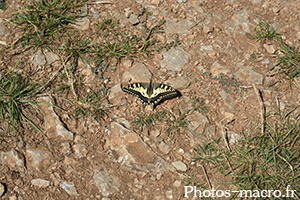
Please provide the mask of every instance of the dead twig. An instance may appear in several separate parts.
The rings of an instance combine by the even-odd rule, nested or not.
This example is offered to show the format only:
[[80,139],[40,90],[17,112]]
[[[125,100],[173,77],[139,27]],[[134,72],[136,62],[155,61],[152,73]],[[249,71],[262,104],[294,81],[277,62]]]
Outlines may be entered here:
[[221,120],[218,124],[219,127],[221,131],[222,136],[225,142],[226,146],[231,153],[231,147],[230,149],[227,133],[227,129],[223,127],[222,122],[223,121],[228,118],[230,117],[225,117],[225,118]]
[[265,128],[265,109],[264,105],[260,92],[256,87],[255,84],[252,84],[256,95],[259,102],[260,107],[261,111],[261,123],[262,125],[261,129],[261,133],[264,134]]
[[195,24],[189,28],[189,30],[193,29],[193,28],[203,21],[204,21],[205,18],[202,19]]
[[205,175],[207,183],[209,184],[210,190],[212,190],[212,186],[208,176],[205,168],[204,165],[201,165],[203,171]]

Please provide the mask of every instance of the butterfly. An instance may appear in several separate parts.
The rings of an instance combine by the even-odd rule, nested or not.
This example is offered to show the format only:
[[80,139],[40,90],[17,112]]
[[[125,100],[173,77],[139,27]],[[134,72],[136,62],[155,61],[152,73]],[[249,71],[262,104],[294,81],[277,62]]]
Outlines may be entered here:
[[137,83],[130,84],[121,89],[123,91],[138,97],[139,100],[145,105],[149,105],[149,104],[153,105],[153,111],[155,107],[162,100],[178,96],[179,92],[175,89],[170,86],[164,84],[158,83],[153,83],[150,79],[150,83],[141,82]]

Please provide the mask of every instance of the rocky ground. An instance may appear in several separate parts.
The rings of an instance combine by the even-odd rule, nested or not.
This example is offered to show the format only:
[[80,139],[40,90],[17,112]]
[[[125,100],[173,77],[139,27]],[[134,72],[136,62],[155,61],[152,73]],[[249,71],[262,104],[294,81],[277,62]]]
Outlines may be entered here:
[[[279,43],[273,40],[259,41],[255,37],[255,25],[261,20],[268,21],[277,31],[285,42],[297,47],[300,39],[300,29],[299,18],[300,0],[258,0],[248,1],[226,0],[215,1],[209,0],[155,0],[111,1],[90,1],[86,4],[88,11],[88,17],[83,19],[77,28],[92,38],[96,34],[92,28],[98,20],[112,15],[121,21],[119,26],[129,29],[139,28],[141,22],[137,17],[142,7],[153,13],[146,23],[154,24],[165,18],[164,31],[157,39],[167,42],[172,41],[176,33],[181,43],[178,47],[165,50],[143,58],[127,58],[113,63],[115,70],[106,71],[104,76],[109,78],[105,83],[111,89],[106,105],[107,115],[104,122],[91,119],[76,120],[60,110],[49,106],[43,106],[44,116],[42,122],[46,136],[34,131],[24,133],[23,143],[19,137],[5,137],[1,139],[0,156],[0,176],[2,199],[137,199],[189,199],[183,197],[186,174],[197,174],[198,179],[205,179],[202,168],[193,161],[194,147],[223,136],[225,128],[231,144],[247,134],[259,130],[257,122],[260,118],[262,111],[259,102],[263,101],[267,113],[277,109],[280,100],[279,110],[285,112],[299,103],[300,93],[296,83],[291,83],[281,74],[268,70],[278,62],[274,52],[279,49]],[[135,97],[123,92],[120,87],[133,82],[147,82],[151,80],[169,85],[181,92],[182,96],[161,102],[153,112],[151,107],[143,108],[142,104]],[[172,112],[175,117],[179,117],[178,110],[186,115],[187,125],[183,128],[179,128],[172,139],[167,136],[166,128],[167,123],[158,121],[139,132],[132,122],[137,118],[138,113],[158,113],[166,110]],[[7,10],[0,12],[0,25],[1,45],[9,44],[13,30],[9,29],[4,18],[9,17],[12,11],[19,9],[23,6],[23,1],[7,1]],[[41,66],[42,70],[35,73],[50,73],[57,55],[47,52],[43,54],[38,52],[31,55],[33,66]],[[100,80],[91,71],[85,63],[80,63],[79,67],[86,76],[85,85],[97,85]],[[208,176],[215,188],[224,188],[216,183],[224,181],[213,168],[206,166]],[[49,94],[38,99],[61,106],[66,105],[66,99]],[[204,103],[205,110],[195,110],[191,98],[198,99]],[[15,66],[12,61],[10,66],[2,61],[0,65],[11,68]],[[262,99],[255,93],[258,88],[261,92]],[[235,188],[229,184],[228,189]]]

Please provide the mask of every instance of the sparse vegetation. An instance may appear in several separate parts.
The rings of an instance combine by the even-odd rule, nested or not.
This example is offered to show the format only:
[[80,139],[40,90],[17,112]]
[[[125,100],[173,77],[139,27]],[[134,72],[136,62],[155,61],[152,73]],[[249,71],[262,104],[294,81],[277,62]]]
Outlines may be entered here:
[[205,74],[209,76],[212,79],[216,81],[221,84],[224,88],[225,92],[228,93],[230,89],[230,88],[234,88],[233,92],[240,91],[242,89],[245,91],[247,91],[247,89],[242,87],[242,84],[237,81],[238,80],[233,77],[227,77],[229,76],[222,73],[217,77],[212,77],[211,73],[209,73],[205,72]]
[[[232,150],[225,149],[225,145],[221,145],[219,140],[215,140],[209,143],[195,149],[195,153],[194,162],[198,162],[202,165],[210,165],[223,175],[230,176],[232,180],[232,183],[236,185],[238,191],[243,190],[259,191],[264,190],[280,190],[283,192],[289,184],[291,190],[295,190],[295,198],[299,197],[300,185],[298,180],[300,175],[300,171],[297,167],[299,163],[298,159],[300,155],[299,151],[300,143],[299,132],[300,134],[300,124],[297,119],[292,120],[290,116],[294,109],[282,116],[278,113],[273,113],[274,115],[279,117],[280,124],[274,122],[274,125],[268,124],[266,126],[267,128],[265,132],[261,132],[253,133],[246,137],[236,145],[232,145]],[[191,181],[186,182],[190,184],[196,184]],[[238,194],[236,194],[231,198],[236,198]]]
[[[14,71],[15,67],[13,70],[5,72],[0,76],[0,113],[2,121],[6,122],[10,127],[12,132],[17,131],[19,134],[26,123],[30,125],[40,132],[42,132],[35,123],[34,123],[29,119],[37,117],[33,114],[33,111],[40,111],[38,104],[41,103],[47,104],[53,106],[53,105],[47,103],[34,100],[36,95],[40,92],[39,90],[42,84],[36,81],[28,79],[30,78]],[[14,66],[16,67],[18,63]]]
[[270,69],[271,70],[278,66],[280,69],[280,71],[286,74],[290,80],[291,80],[300,74],[300,54],[299,49],[298,49],[295,47],[283,42],[281,42],[280,46],[280,50],[276,52],[276,56],[280,59],[279,60],[275,66]]
[[6,8],[6,4],[5,0],[1,0],[0,3],[0,9],[2,10],[6,10],[7,6]]
[[162,120],[165,116],[165,111],[164,111],[153,114],[149,114],[147,115],[143,113],[139,113],[138,112],[137,117],[133,122],[135,124],[135,128],[140,130],[142,133],[144,126],[147,127],[151,126],[155,124],[155,120]]
[[52,49],[49,47],[54,45],[54,49],[55,48],[60,45],[56,39],[57,37],[61,37],[66,36],[67,32],[73,27],[71,25],[76,23],[77,19],[82,16],[83,16],[83,12],[74,12],[83,6],[83,3],[87,0],[54,0],[56,1],[48,0],[42,0],[40,1],[31,1],[31,3],[25,3],[26,11],[19,12],[14,14],[10,19],[15,26],[22,31],[22,35],[12,44],[15,45],[21,43],[26,49],[32,47],[36,49],[41,48],[45,48]]
[[265,42],[267,40],[269,40],[277,38],[281,35],[275,31],[277,30],[267,22],[263,20],[261,20],[257,25],[256,23],[255,30],[255,36],[259,42],[260,41]]
[[103,98],[106,98],[106,94],[104,94],[102,90],[97,91],[97,92],[90,89],[89,89],[85,97],[79,97],[79,100],[78,105],[75,110],[75,117],[78,118],[82,118],[88,116],[96,117],[97,118],[101,120],[104,120],[104,118],[103,118],[106,113],[103,104],[102,106]]
[[201,111],[199,110],[205,111],[203,110],[208,110],[208,108],[204,106],[204,102],[202,101],[198,98],[192,97],[194,98],[190,98],[191,103],[192,101],[192,105],[193,109],[192,112],[197,111]]
[[168,124],[167,133],[167,137],[172,138],[173,138],[174,134],[180,134],[182,131],[182,129],[185,129],[188,121],[186,119],[186,114],[181,112],[179,109],[177,109],[178,113],[178,117],[177,117],[171,112],[170,111],[168,112],[169,116],[167,119]]
[[175,134],[182,133],[182,129],[185,129],[188,121],[186,119],[186,114],[181,112],[178,108],[177,110],[179,115],[176,115],[169,111],[163,111],[152,114],[148,114],[138,113],[136,119],[132,121],[135,125],[135,128],[140,130],[142,132],[144,127],[148,127],[154,125],[155,125],[156,121],[161,122],[166,122],[167,124],[165,131],[166,131],[167,135],[166,134],[167,137],[172,139],[174,135]]
[[[87,0],[40,0],[36,1],[19,1],[25,4],[25,8],[11,16],[10,21],[14,27],[7,30],[13,34],[15,38],[10,47],[6,46],[9,36],[1,41],[1,47],[0,54],[12,56],[9,63],[1,62],[0,81],[0,141],[10,133],[17,133],[21,135],[30,131],[43,133],[41,103],[61,109],[54,105],[36,100],[41,93],[54,96],[62,106],[71,104],[69,113],[77,119],[95,118],[103,121],[110,112],[104,100],[108,97],[110,86],[117,84],[123,77],[119,75],[123,72],[118,65],[126,57],[137,58],[149,56],[164,49],[167,51],[180,45],[179,35],[164,34],[163,25],[167,21],[161,20],[164,14],[153,15],[144,6],[136,15],[140,21],[138,25],[134,26],[126,23],[120,23],[116,16],[111,15],[96,22],[91,20],[90,29],[94,28],[92,34],[88,35],[86,30],[81,31],[74,26],[81,18],[90,14],[84,11]],[[215,169],[221,174],[231,179],[230,185],[234,184],[238,190],[281,190],[289,185],[291,190],[296,190],[295,196],[299,199],[300,183],[299,184],[300,131],[299,114],[291,116],[292,111],[284,115],[280,113],[273,113],[268,116],[273,116],[265,126],[265,132],[251,133],[236,144],[230,144],[231,149],[226,148],[221,139],[211,141],[195,148],[193,162],[202,167],[209,166]],[[183,95],[195,94],[196,98],[191,98],[192,109],[187,113],[176,108],[148,114],[138,113],[133,121],[134,128],[142,132],[146,128],[159,124],[163,124],[164,141],[168,143],[167,139],[172,139],[185,133],[188,123],[187,116],[192,113],[207,110],[203,101],[197,97],[198,93],[192,86],[183,91]],[[299,48],[281,40],[280,49],[275,52],[279,62],[269,70],[277,67],[291,80],[299,76],[300,70],[300,57]],[[260,21],[255,28],[255,36],[257,40],[263,42],[280,39],[280,35],[267,21]],[[246,90],[234,76],[222,74],[216,78],[206,72],[212,82],[221,84],[226,92]],[[231,39],[227,44],[220,40],[223,30],[216,25],[207,35],[207,41],[213,42],[215,46],[230,51],[237,42]],[[49,52],[59,55],[59,64],[48,63],[42,66],[38,66],[29,60],[39,49],[46,58],[45,52]],[[187,174],[185,181],[188,185],[197,186],[199,190],[210,189],[209,180],[203,176],[199,180],[199,174]],[[181,157],[183,162],[189,163],[188,152],[184,145],[181,150],[185,153],[181,155],[171,149],[168,162]],[[89,138],[100,138],[102,147],[98,146],[87,140],[86,145],[88,150],[102,150],[105,146],[105,136],[99,134]],[[85,66],[91,67],[88,72],[84,72],[89,76],[96,75],[96,82],[85,84],[85,77],[82,72]],[[189,40],[201,32],[202,27],[197,28],[198,22],[185,38]],[[162,80],[184,74],[176,70],[174,74],[162,70]],[[22,56],[22,62],[18,61],[13,70],[7,70],[14,61],[17,56]],[[99,159],[100,153],[84,159],[83,166],[87,165],[91,159]],[[274,87],[273,95],[278,89],[277,84],[281,79],[271,82],[266,87]],[[30,136],[25,139],[36,144],[42,143],[40,138],[35,138]],[[254,60],[260,57],[259,48],[249,57]],[[57,174],[61,175],[63,180],[67,179],[67,174],[59,172],[69,169],[58,169]],[[74,181],[80,195],[92,195],[82,191],[80,186]],[[0,153],[8,147],[18,148],[22,150],[26,149],[15,144],[2,148]],[[0,9],[5,10],[7,5],[4,0],[0,0]],[[116,71],[120,73],[109,83],[111,74]],[[180,15],[192,21],[192,16],[186,15],[179,10]],[[74,142],[67,141],[65,144],[75,149]],[[217,55],[218,59],[228,59],[222,53]],[[122,102],[113,106],[124,109]],[[41,194],[35,191],[29,198]],[[158,41],[160,37],[165,37],[166,42]],[[56,169],[52,162],[51,174]],[[148,67],[152,73],[157,68]],[[175,6],[171,14],[177,14]],[[201,45],[206,42],[200,41],[194,42]],[[70,162],[74,169],[79,166]],[[121,197],[112,193],[111,196],[115,198]],[[85,177],[81,176],[80,181],[86,181]],[[234,61],[239,62],[245,58],[239,58]],[[48,141],[51,147],[56,144]],[[8,176],[12,182],[16,183],[14,179]],[[199,77],[196,84],[203,80]],[[60,148],[53,155],[58,155]],[[272,64],[273,58],[268,56]],[[285,108],[291,106],[287,102]],[[186,45],[187,49],[194,49]],[[91,26],[96,23],[96,28]],[[101,198],[101,194],[95,194]],[[50,81],[45,83],[46,78]],[[213,115],[212,119],[218,118]],[[194,59],[193,55],[190,60]]]

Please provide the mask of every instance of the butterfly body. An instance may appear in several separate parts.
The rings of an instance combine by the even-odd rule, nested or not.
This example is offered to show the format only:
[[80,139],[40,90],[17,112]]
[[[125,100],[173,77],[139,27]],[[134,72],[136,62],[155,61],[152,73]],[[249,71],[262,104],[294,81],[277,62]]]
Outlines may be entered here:
[[158,83],[153,83],[151,80],[150,83],[145,83],[143,82],[130,84],[121,89],[123,90],[123,91],[138,97],[138,98],[144,105],[148,105],[150,104],[154,106],[155,107],[161,100],[177,96],[178,92],[178,91],[171,87],[167,85]]

